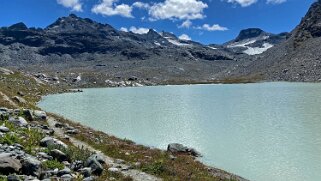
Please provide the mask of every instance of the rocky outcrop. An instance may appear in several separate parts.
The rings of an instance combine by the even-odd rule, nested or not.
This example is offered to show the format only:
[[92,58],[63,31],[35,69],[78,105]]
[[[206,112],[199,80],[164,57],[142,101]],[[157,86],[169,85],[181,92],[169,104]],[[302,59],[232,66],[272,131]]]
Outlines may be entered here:
[[[0,174],[6,174],[4,175],[15,173],[19,173],[22,167],[21,163],[19,162],[21,161],[16,158],[12,157],[10,153],[6,153],[2,152],[1,154],[0,152]],[[3,148],[2,144],[1,146],[0,144],[0,148]]]
[[57,147],[67,148],[68,146],[66,144],[59,140],[55,138],[51,137],[50,138],[49,136],[44,138],[40,141],[40,145],[46,147],[52,146]]
[[190,148],[185,146],[181,144],[175,143],[171,143],[173,144],[169,144],[167,148],[167,151],[174,154],[180,153],[185,154],[189,154],[195,157],[201,157],[201,154],[194,149],[195,148]]
[[319,0],[313,4],[306,15],[302,20],[298,27],[294,30],[293,36],[294,40],[294,46],[299,46],[300,44],[308,39],[313,38],[321,37],[321,1]]

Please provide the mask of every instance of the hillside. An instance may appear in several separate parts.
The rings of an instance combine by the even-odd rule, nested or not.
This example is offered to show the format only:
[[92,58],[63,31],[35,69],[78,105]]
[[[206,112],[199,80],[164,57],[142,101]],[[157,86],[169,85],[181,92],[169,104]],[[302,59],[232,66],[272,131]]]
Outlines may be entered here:
[[263,80],[276,81],[293,81],[316,82],[321,81],[321,74],[320,70],[321,66],[321,59],[320,61],[321,53],[320,49],[321,39],[321,1],[319,0],[313,4],[298,26],[291,32],[289,38],[285,41],[258,56],[250,62],[239,67],[233,72],[233,76],[239,76],[258,75],[262,76]]

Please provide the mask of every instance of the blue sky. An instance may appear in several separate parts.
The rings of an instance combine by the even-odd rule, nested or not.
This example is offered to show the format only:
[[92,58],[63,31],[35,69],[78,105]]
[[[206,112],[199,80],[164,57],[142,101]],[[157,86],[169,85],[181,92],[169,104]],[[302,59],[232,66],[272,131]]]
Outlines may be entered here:
[[43,28],[54,22],[58,17],[65,16],[73,13],[81,17],[87,17],[102,23],[107,23],[118,29],[125,31],[132,31],[138,33],[144,33],[147,29],[152,28],[158,31],[163,31],[172,32],[182,38],[191,38],[192,40],[201,42],[205,44],[226,42],[236,37],[241,29],[256,27],[272,33],[289,32],[298,24],[307,11],[310,6],[315,0],[151,0],[153,1],[142,0],[138,1],[134,0],[0,0],[0,26],[8,26],[18,22],[23,22],[30,27],[39,27]]

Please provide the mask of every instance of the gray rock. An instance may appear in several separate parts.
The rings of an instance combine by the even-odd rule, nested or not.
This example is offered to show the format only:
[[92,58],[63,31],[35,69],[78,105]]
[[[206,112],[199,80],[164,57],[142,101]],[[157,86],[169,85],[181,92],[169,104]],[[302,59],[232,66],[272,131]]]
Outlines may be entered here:
[[32,156],[27,156],[27,157],[23,159],[22,164],[22,173],[26,175],[30,175],[38,177],[40,176],[41,162],[34,157]]
[[0,153],[0,175],[2,174],[6,175],[14,173],[19,173],[20,169],[21,171],[22,166],[19,160],[15,158],[9,157],[12,155],[9,153]]
[[190,148],[189,151],[192,156],[197,157],[201,157],[202,156],[200,152],[199,152],[193,148]]
[[95,179],[95,177],[91,176],[90,177],[86,177],[82,180],[85,181],[94,181]]
[[22,126],[27,126],[28,124],[28,122],[22,117],[14,118],[16,117],[10,117],[8,121],[11,123],[15,124],[17,126],[24,127]]
[[53,146],[59,147],[68,148],[68,146],[66,144],[59,140],[51,137],[47,137],[43,138],[40,142],[40,145],[44,147]]
[[7,177],[7,181],[21,181],[21,179],[16,175],[10,175]]
[[120,171],[118,168],[112,167],[108,169],[109,172],[116,173]]
[[32,110],[28,109],[24,109],[23,112],[23,113],[27,120],[32,121],[34,120],[34,116],[33,115]]
[[65,134],[71,135],[75,135],[78,134],[78,130],[74,129],[69,130],[65,131]]
[[173,144],[169,144],[167,148],[167,151],[171,153],[184,153],[189,154],[196,157],[200,157],[202,155],[193,148],[189,148],[181,144],[175,143],[171,143]]
[[115,159],[115,163],[118,164],[124,164],[126,162],[124,160],[120,159]]
[[43,111],[35,110],[33,113],[35,119],[38,120],[46,120],[47,118],[47,114]]
[[4,126],[0,126],[0,132],[6,133],[10,131],[9,128],[8,128]]
[[64,174],[66,175],[62,175],[61,178],[62,181],[71,181],[73,179],[72,175],[68,174]]
[[65,167],[65,168],[57,172],[59,173],[56,175],[61,176],[68,174],[71,174],[71,170],[67,167]]
[[48,160],[53,160],[53,157],[49,155],[46,153],[42,152],[38,152],[37,155],[40,159],[41,158]]
[[84,165],[83,161],[78,160],[73,162],[72,163],[70,167],[72,170],[76,171],[81,169],[81,167],[82,169]]
[[81,168],[80,172],[85,178],[88,177],[92,176],[91,175],[92,170],[91,169],[90,167],[86,167],[82,169]]
[[177,153],[181,152],[184,153],[188,152],[188,147],[185,146],[181,144],[175,143],[171,143],[173,144],[169,144],[167,148],[167,151],[173,153]]
[[18,96],[14,96],[12,99],[18,103],[25,104],[28,102],[24,99]]
[[87,161],[90,160],[94,159],[98,161],[99,163],[104,164],[105,164],[105,161],[102,155],[98,154],[93,154],[93,155],[89,157]]
[[103,168],[102,164],[106,163],[105,162],[103,158],[99,155],[97,154],[95,154],[93,155],[87,159],[85,166],[88,167],[90,167],[92,169],[92,173],[99,175],[102,173],[104,168]]
[[51,150],[49,154],[55,159],[56,159],[61,162],[63,161],[67,161],[68,159],[68,158],[65,153],[64,153],[61,151],[57,149],[52,149],[54,150]]

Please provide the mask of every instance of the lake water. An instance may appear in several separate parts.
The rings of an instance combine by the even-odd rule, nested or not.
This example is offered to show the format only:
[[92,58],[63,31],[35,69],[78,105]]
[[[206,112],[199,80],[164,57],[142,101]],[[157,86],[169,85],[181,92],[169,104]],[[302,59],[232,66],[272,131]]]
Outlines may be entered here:
[[52,95],[43,98],[39,106],[46,111],[56,113],[91,127],[122,138],[130,139],[138,143],[162,149],[166,149],[168,143],[178,142],[194,148],[201,152],[204,156],[201,160],[209,165],[215,166],[252,180],[263,181],[321,181],[321,84],[285,83],[261,83],[259,84],[227,85],[202,85],[168,86],[129,88],[115,88],[85,89],[83,93]]

